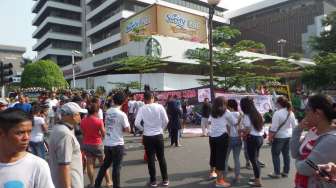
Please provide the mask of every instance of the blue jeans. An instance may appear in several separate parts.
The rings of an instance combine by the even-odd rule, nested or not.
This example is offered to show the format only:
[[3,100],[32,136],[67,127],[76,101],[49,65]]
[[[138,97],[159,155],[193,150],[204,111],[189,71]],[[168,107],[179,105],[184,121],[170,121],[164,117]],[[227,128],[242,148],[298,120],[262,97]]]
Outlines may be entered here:
[[280,173],[280,153],[282,153],[284,164],[283,173],[284,173],[288,174],[290,169],[290,165],[289,146],[290,138],[274,138],[273,142],[272,143],[271,154],[272,152],[272,158],[274,169],[274,173],[279,175]]
[[240,174],[240,154],[242,147],[242,142],[240,137],[230,137],[229,145],[228,150],[227,156],[226,158],[225,173],[227,173],[228,165],[228,161],[231,150],[233,151],[234,167],[235,178],[236,176],[237,178]]
[[45,159],[45,148],[43,140],[42,142],[29,142],[29,146],[31,150],[32,154],[33,154],[43,159]]

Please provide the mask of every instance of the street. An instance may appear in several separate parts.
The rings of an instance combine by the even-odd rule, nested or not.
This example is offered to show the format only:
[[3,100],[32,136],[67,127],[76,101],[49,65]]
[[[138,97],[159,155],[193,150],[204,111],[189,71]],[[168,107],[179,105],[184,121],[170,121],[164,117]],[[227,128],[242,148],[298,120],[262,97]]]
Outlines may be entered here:
[[[209,168],[208,164],[209,158],[209,152],[208,137],[189,136],[187,138],[183,138],[182,147],[170,147],[167,139],[165,142],[165,152],[168,168],[170,187],[183,188],[198,188],[215,187],[213,181],[208,179],[208,172]],[[125,156],[121,175],[121,187],[136,188],[145,187],[149,179],[147,165],[143,160],[143,147],[141,143],[141,137],[125,136],[127,156]],[[294,166],[292,161],[290,176],[288,178],[274,179],[267,178],[267,174],[272,172],[273,166],[269,146],[264,145],[261,151],[260,159],[266,164],[266,168],[262,168],[262,178],[264,187],[269,188],[290,188],[294,187]],[[240,184],[234,185],[231,187],[240,187],[238,188],[249,187],[247,184],[249,178],[254,176],[252,170],[245,169],[245,160],[241,152],[241,163],[242,167],[241,172],[242,179]],[[161,180],[158,164],[156,162],[157,172],[157,181]],[[233,168],[233,161],[232,156],[230,156],[229,165]],[[229,172],[228,179],[233,180],[233,172]],[[87,177],[84,184],[87,185],[88,183]]]

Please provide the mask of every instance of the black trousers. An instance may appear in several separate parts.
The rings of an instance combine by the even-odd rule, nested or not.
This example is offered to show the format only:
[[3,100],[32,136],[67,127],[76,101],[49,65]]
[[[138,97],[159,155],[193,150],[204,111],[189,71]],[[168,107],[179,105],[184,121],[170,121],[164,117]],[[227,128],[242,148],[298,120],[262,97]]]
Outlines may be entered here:
[[210,151],[210,167],[215,167],[216,169],[217,170],[224,171],[225,167],[225,163],[226,157],[228,151],[229,141],[229,137],[227,133],[225,133],[218,137],[209,137]]
[[263,144],[263,137],[261,136],[257,136],[249,135],[246,140],[247,146],[247,153],[250,161],[252,165],[255,178],[260,178],[261,171],[260,169],[260,165],[258,161],[260,148]]
[[171,145],[174,145],[175,143],[175,146],[178,146],[178,141],[179,133],[179,129],[175,128],[173,128],[170,130],[171,134]]
[[95,188],[99,188],[101,187],[101,183],[105,175],[106,170],[112,165],[112,172],[113,188],[120,188],[120,177],[121,165],[123,158],[124,147],[123,145],[120,145],[116,146],[105,146],[104,149],[105,156],[103,164],[100,168],[95,181]]
[[148,159],[148,167],[150,178],[150,182],[154,182],[156,181],[156,177],[155,158],[155,154],[157,158],[159,163],[162,179],[164,181],[168,181],[168,177],[167,166],[164,153],[164,143],[163,136],[161,133],[160,135],[150,136],[143,136],[144,143],[145,149],[146,147],[146,152]]

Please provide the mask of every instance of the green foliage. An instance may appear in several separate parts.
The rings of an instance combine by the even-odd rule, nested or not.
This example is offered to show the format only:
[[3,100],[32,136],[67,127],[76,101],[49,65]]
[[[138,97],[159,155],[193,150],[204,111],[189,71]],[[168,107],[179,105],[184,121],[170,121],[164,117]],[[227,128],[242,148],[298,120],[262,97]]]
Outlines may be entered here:
[[316,66],[310,66],[305,69],[302,78],[303,83],[312,89],[322,89],[326,87],[335,85],[336,83],[336,53],[329,53],[323,56],[319,56],[315,57],[315,60]]
[[326,30],[321,33],[319,37],[313,37],[310,42],[311,46],[314,50],[316,50],[321,53],[336,53],[336,47],[335,43],[336,39],[336,12],[333,12],[324,19],[322,23],[322,27],[327,28]]
[[317,56],[314,59],[317,66],[312,66],[306,67],[302,76],[302,82],[311,89],[321,90],[325,88],[330,86],[334,86],[336,82],[336,22],[336,12],[333,12],[324,19],[322,23],[322,26],[327,29],[321,33],[319,37],[315,37],[311,38],[310,44],[313,49],[319,52]]
[[28,64],[25,68],[22,74],[21,79],[21,87],[23,88],[34,87],[38,87],[45,88],[49,90],[51,90],[55,88],[67,88],[68,84],[64,78],[63,73],[56,63],[50,60],[41,60],[34,63]]
[[301,53],[290,53],[289,56],[290,59],[299,60],[303,58],[303,54]]
[[117,62],[118,66],[119,65],[121,66],[115,69],[118,71],[126,71],[137,72],[141,74],[145,73],[150,72],[156,71],[159,67],[167,65],[167,63],[162,62],[163,58],[148,56],[130,56],[132,57],[128,57],[124,58]]
[[[236,37],[240,36],[240,31],[227,26],[223,27],[220,27],[214,30],[214,44],[215,46],[213,55],[214,73],[214,87],[228,89],[234,87],[240,87],[244,86],[248,88],[259,84],[263,82],[279,80],[277,76],[271,76],[271,73],[275,71],[285,71],[292,70],[292,67],[286,62],[277,62],[273,65],[261,64],[255,64],[249,63],[257,59],[254,57],[245,57],[238,54],[242,51],[262,51],[266,48],[264,44],[249,40],[244,40],[234,43]],[[190,59],[196,59],[200,65],[186,65],[181,67],[181,69],[198,69],[200,68],[208,70],[209,68],[209,50],[205,48],[188,49],[184,56]],[[210,81],[209,79],[199,79],[200,84],[205,85],[209,85]],[[220,76],[224,79],[219,79]]]

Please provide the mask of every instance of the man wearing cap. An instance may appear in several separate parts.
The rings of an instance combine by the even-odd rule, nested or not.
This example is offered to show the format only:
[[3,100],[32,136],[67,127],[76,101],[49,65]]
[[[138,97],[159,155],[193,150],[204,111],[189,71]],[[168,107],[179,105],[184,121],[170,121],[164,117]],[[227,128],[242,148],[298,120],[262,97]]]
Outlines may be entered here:
[[0,111],[5,111],[3,110],[7,109],[8,105],[8,101],[7,103],[6,99],[2,98],[0,98]]
[[81,157],[80,146],[74,134],[74,128],[79,124],[81,119],[80,116],[81,113],[87,113],[87,109],[82,109],[79,105],[73,102],[68,102],[62,106],[61,111],[61,122],[55,125],[51,134],[49,142],[49,163],[50,165],[52,178],[56,188],[83,188],[84,186],[82,161]]

